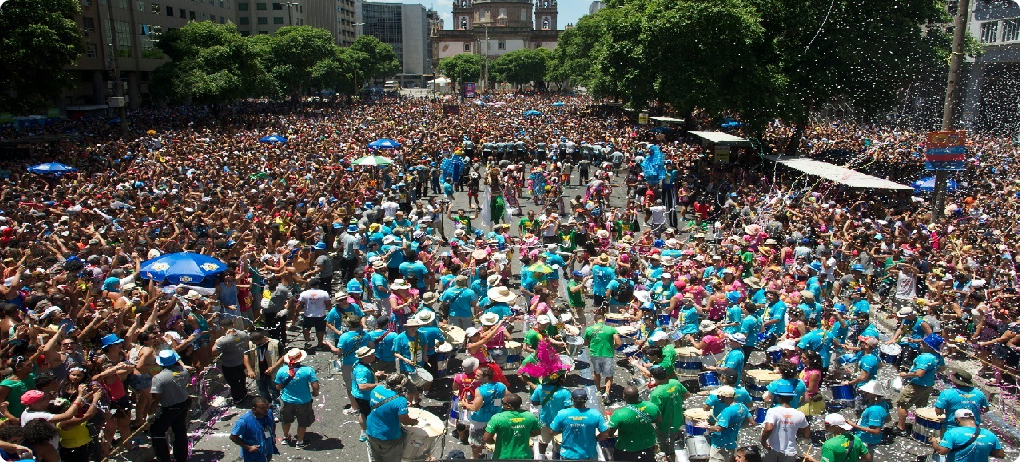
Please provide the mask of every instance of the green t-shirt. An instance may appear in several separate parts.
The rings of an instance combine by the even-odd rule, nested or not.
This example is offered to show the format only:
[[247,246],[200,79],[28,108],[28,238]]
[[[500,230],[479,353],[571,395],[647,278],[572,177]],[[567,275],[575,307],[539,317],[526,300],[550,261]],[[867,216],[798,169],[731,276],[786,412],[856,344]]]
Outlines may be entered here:
[[659,408],[661,412],[662,420],[658,426],[660,430],[668,430],[670,434],[674,433],[684,426],[685,422],[683,403],[683,396],[687,393],[687,389],[680,382],[675,379],[671,379],[666,383],[658,386],[651,391],[650,396],[650,402]]
[[646,450],[656,445],[656,436],[654,422],[660,415],[659,408],[647,400],[636,404],[629,404],[614,412],[610,418],[609,427],[617,430],[617,440],[614,448],[633,452]]
[[603,322],[592,326],[588,327],[584,334],[584,339],[589,345],[590,353],[592,357],[613,357],[615,354],[615,343],[614,338],[617,333],[615,327],[607,326]]
[[858,462],[861,456],[868,453],[867,445],[859,438],[853,437],[853,449],[848,458],[846,453],[850,447],[849,434],[845,434],[828,439],[822,446],[820,462]]
[[[534,354],[530,354],[522,360],[521,367],[531,363],[537,364],[538,362],[537,356]],[[535,384],[539,384],[541,380],[537,377],[533,377],[525,374],[521,374],[521,377],[526,381]]]
[[537,329],[533,328],[528,330],[524,337],[524,343],[533,349],[536,349],[541,339],[545,336],[555,336],[558,331],[556,327],[550,324],[546,329],[544,333],[540,334]]
[[568,300],[571,307],[582,307],[585,305],[583,289],[576,292],[570,290],[581,285],[581,284],[576,281],[572,279],[567,282],[566,287],[568,296]]
[[520,219],[518,223],[519,230],[522,235],[528,233],[533,233],[534,231],[535,222],[531,220],[526,216]]
[[485,432],[495,435],[495,442],[494,459],[529,459],[533,456],[530,441],[532,431],[538,431],[542,428],[539,419],[529,412],[517,411],[505,411],[494,415],[486,425]]
[[663,359],[658,365],[665,369],[669,377],[673,377],[675,373],[676,352],[675,348],[672,344],[668,344],[662,347]]
[[24,380],[16,380],[9,377],[0,382],[0,386],[8,388],[9,390],[6,400],[8,404],[8,410],[10,414],[19,417],[26,407],[21,402],[21,396],[29,390],[35,388],[35,372],[28,375]]

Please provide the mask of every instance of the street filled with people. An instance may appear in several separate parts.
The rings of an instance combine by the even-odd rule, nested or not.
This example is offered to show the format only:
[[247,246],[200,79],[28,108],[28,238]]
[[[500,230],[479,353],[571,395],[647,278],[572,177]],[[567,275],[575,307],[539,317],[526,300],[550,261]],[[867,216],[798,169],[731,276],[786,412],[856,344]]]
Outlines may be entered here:
[[[822,120],[799,129],[775,120],[750,147],[720,157],[681,127],[638,125],[636,115],[584,96],[507,94],[476,99],[389,97],[343,104],[258,102],[132,111],[130,138],[105,119],[80,119],[32,129],[0,131],[0,139],[45,140],[0,160],[0,294],[3,304],[0,322],[0,459],[13,461],[204,460],[213,443],[227,449],[210,458],[255,462],[300,455],[313,461],[343,454],[375,462],[455,458],[745,462],[942,460],[976,462],[1016,455],[1020,310],[1016,301],[1020,178],[1010,168],[1018,147],[1009,138],[975,133],[968,138],[967,171],[957,172],[943,212],[933,215],[931,192],[853,188],[787,169],[761,157],[786,150],[795,131],[799,152],[907,185],[925,175],[923,131]],[[715,131],[717,120],[688,120],[686,128]]]

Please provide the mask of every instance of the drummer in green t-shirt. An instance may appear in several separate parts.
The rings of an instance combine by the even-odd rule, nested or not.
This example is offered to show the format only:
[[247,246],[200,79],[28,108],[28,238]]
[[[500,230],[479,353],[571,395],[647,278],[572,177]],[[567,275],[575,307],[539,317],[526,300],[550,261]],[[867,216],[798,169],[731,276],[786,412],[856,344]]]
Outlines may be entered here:
[[627,386],[623,393],[626,405],[616,411],[611,415],[609,425],[610,437],[615,435],[617,439],[614,447],[613,460],[628,461],[652,460],[657,441],[655,425],[661,422],[660,409],[649,401],[641,401],[638,389],[632,386]]
[[503,411],[494,415],[486,425],[483,441],[488,444],[496,444],[492,459],[529,459],[533,457],[530,439],[541,434],[541,425],[537,417],[533,413],[521,410],[522,404],[522,398],[515,394],[509,394],[503,400]]
[[622,344],[621,338],[614,327],[605,325],[605,314],[597,313],[595,317],[595,324],[587,328],[583,337],[585,343],[589,348],[593,376],[596,389],[600,389],[603,376],[606,380],[603,396],[603,401],[607,404],[609,394],[612,384],[615,366],[614,357],[616,348]]

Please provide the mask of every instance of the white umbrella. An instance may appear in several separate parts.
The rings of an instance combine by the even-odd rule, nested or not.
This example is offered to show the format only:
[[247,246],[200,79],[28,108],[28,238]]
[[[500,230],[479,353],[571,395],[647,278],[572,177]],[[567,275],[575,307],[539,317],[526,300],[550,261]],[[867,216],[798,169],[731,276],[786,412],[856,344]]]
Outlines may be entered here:
[[352,162],[353,165],[366,166],[384,166],[392,164],[393,161],[389,158],[381,156],[366,156],[356,160]]

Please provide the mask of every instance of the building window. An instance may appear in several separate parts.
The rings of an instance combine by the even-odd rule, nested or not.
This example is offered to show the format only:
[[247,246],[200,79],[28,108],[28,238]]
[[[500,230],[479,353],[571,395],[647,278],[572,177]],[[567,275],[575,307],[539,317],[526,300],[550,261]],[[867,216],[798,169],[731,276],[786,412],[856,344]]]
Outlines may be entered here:
[[174,15],[173,11],[173,7],[169,6],[166,6],[166,16],[171,17],[175,16]]
[[277,3],[276,2],[272,3],[272,9],[278,11],[283,9],[283,5],[281,3]]
[[1020,40],[1020,19],[1012,19],[1008,20],[1003,20],[1003,42],[1011,42],[1015,41]]
[[156,47],[156,41],[154,37],[159,35],[162,26],[141,25],[141,36],[140,40],[141,50],[141,54],[143,58],[154,59],[161,59],[164,57],[164,53]]
[[541,30],[550,30],[551,26],[551,18],[548,16],[544,16],[542,20]]
[[207,17],[207,14],[205,13],[201,13],[200,21],[206,21]]
[[80,0],[81,5],[84,7],[90,7],[91,5],[91,0]]
[[284,18],[279,16],[277,16],[273,18],[273,23],[276,24],[280,25],[284,24]]
[[192,20],[196,20],[196,12],[194,11],[190,11],[189,14],[189,19]]
[[460,19],[460,29],[463,30],[467,30],[469,27],[469,21],[467,16],[461,16]]
[[536,42],[535,44],[535,48],[537,49],[542,47],[542,43],[540,42]]
[[128,0],[118,0],[117,5],[118,8],[124,9],[128,9]]
[[236,5],[238,5],[238,11],[248,11],[249,9],[249,3],[247,2],[240,2]]
[[524,8],[523,7],[520,11],[520,21],[523,22],[527,22],[528,18],[528,10]]
[[240,35],[243,37],[247,37],[251,35],[250,31],[246,30],[240,30]]
[[469,43],[464,43],[464,52],[470,52],[471,50],[471,44]]
[[153,14],[157,14],[157,15],[162,13],[161,9],[161,5],[157,3],[151,3],[151,10]]
[[219,6],[220,8],[224,8],[224,2],[223,0],[219,0]]
[[267,10],[267,3],[256,3],[256,10],[260,10],[262,11]]
[[983,22],[981,26],[981,30],[980,43],[994,43],[997,41],[998,33],[998,21]]
[[97,58],[98,56],[97,49],[97,45],[93,43],[89,43],[88,45],[87,43],[86,53],[86,57],[91,58]]
[[83,17],[82,22],[83,30],[86,32],[93,32],[95,29],[95,23],[93,18],[89,17]]
[[268,17],[259,16],[257,19],[257,24],[260,25],[268,25]]
[[249,18],[245,16],[241,16],[240,18],[239,16],[239,25],[250,25],[250,18]]
[[187,17],[187,11],[183,8],[179,10],[179,17],[182,19],[186,19]]
[[497,49],[500,50],[506,50],[506,42],[501,40],[497,42]]
[[139,12],[143,12],[145,11],[146,3],[147,2],[141,1],[137,1],[136,4],[136,6]]
[[258,31],[258,34],[261,35],[268,35],[269,33],[270,32],[266,31],[262,30],[264,31]]

